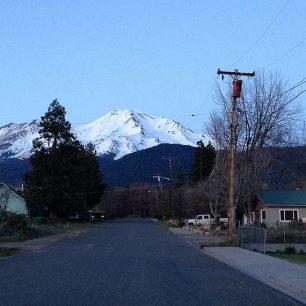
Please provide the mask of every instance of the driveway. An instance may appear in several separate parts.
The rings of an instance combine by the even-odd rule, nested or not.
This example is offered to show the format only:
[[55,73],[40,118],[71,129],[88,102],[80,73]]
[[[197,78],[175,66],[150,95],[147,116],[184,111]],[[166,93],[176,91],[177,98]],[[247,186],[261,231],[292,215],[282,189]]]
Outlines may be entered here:
[[236,270],[204,254],[199,250],[189,245],[158,224],[146,219],[122,219],[94,226],[90,231],[77,237],[56,242],[44,248],[33,251],[28,251],[0,261],[0,301],[1,305],[150,305],[302,305],[287,296]]

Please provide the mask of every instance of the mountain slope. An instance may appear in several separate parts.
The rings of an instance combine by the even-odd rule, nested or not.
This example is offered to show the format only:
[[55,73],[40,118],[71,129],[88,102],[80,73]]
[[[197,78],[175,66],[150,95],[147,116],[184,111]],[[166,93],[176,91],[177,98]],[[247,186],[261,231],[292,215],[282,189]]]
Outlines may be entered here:
[[[160,175],[169,178],[169,164],[167,160],[163,159],[163,157],[173,156],[172,165],[173,180],[176,181],[176,174],[179,164],[182,164],[187,182],[190,167],[194,157],[194,152],[195,148],[191,146],[172,144],[160,144],[160,145],[133,153],[128,154],[121,158],[112,162],[107,161],[103,157],[98,159],[100,164],[101,169],[106,182],[109,186],[118,187],[127,186],[134,183],[142,183],[153,184],[158,182],[152,175]],[[164,183],[169,184],[166,180]]]
[[75,130],[79,140],[85,143],[90,141],[95,144],[98,155],[109,153],[114,153],[117,159],[127,154],[152,147],[162,143],[188,145],[195,146],[197,141],[204,140],[203,135],[195,133],[187,129],[177,122],[163,117],[153,117],[135,110],[123,110],[119,111],[113,111],[101,118],[89,124],[80,127]]
[[[162,157],[172,156],[177,158],[173,160],[172,166],[173,170],[173,177],[175,180],[178,163],[182,163],[184,169],[187,175],[192,161],[194,157],[194,147],[174,144],[162,144],[157,146],[126,155],[120,159],[114,160],[112,155],[105,155],[98,157],[98,159],[105,182],[108,186],[113,187],[127,186],[134,183],[156,183],[156,179],[153,179],[153,175],[159,174],[166,177],[169,177],[169,165],[167,161],[162,159]],[[29,159],[17,159],[11,158],[0,163],[0,180],[19,185],[25,172],[30,169]]]
[[[167,118],[151,116],[135,110],[117,110],[111,112],[91,123],[77,127],[73,131],[79,140],[84,144],[91,142],[96,146],[97,153],[100,157],[105,154],[112,154],[116,160],[127,154],[152,147],[163,143],[195,146],[198,140],[204,140],[204,136],[194,132],[186,128],[179,123]],[[38,121],[34,121],[30,123],[18,124],[10,124],[0,127],[0,161],[9,158],[25,159],[29,158],[32,145],[32,140],[38,136],[38,129],[37,125]]]
[[37,124],[39,121],[35,120],[30,123],[17,124],[11,123],[0,127],[0,161],[9,158],[14,158],[25,159],[29,157],[32,146],[32,140],[38,136],[38,129]]

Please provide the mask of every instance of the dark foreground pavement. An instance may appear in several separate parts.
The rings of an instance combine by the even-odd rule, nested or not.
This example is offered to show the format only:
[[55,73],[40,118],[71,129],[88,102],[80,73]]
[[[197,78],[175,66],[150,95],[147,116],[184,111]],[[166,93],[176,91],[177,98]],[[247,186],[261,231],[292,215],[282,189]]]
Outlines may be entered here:
[[95,226],[91,231],[78,237],[56,243],[40,250],[23,253],[11,258],[0,260],[0,305],[57,305],[217,305],[301,305],[289,297],[234,269],[190,246],[169,232],[150,220],[136,219],[124,219]]

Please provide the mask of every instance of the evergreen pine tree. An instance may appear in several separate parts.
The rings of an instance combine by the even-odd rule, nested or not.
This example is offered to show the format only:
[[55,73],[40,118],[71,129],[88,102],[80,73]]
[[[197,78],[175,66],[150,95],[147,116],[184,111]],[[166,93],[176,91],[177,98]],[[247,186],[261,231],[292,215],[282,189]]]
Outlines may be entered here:
[[191,166],[189,177],[190,179],[190,183],[193,184],[197,182],[202,181],[209,176],[213,169],[215,164],[216,154],[215,147],[214,149],[213,145],[209,142],[206,147],[203,142],[199,141],[198,143],[197,141],[197,146],[195,149],[195,153],[194,160]]
[[179,188],[185,185],[185,179],[183,167],[182,163],[180,162],[178,166],[177,173],[176,187]]
[[48,215],[54,217],[65,217],[75,211],[85,211],[97,204],[104,190],[104,186],[98,163],[96,159],[94,148],[91,144],[86,148],[79,142],[71,131],[71,125],[65,118],[66,112],[64,107],[60,105],[58,101],[54,100],[50,105],[46,114],[42,116],[39,125],[39,137],[33,140],[33,153],[30,158],[31,170],[25,174],[25,196],[31,212],[38,214],[42,213],[43,209],[47,208]]

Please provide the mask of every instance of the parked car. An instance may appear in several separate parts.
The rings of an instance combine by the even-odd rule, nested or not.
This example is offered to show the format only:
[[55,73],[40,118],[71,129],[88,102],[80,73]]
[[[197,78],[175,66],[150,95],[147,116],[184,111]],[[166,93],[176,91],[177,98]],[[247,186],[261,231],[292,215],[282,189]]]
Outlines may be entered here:
[[203,224],[207,223],[206,224],[210,223],[210,215],[208,214],[203,214],[201,215],[197,215],[195,218],[187,219],[186,222],[188,225],[199,225]]
[[[186,224],[189,225],[195,225],[199,226],[205,224],[211,224],[215,222],[215,219],[211,218],[212,217],[208,214],[200,214],[202,215],[197,215],[195,218],[189,219],[186,220]],[[220,218],[219,221],[224,223],[226,226],[228,223],[228,218]]]
[[75,213],[69,216],[68,215],[68,220],[72,221],[83,222],[81,221],[90,222],[99,222],[103,221],[104,217],[105,216],[98,212],[89,212],[81,213],[75,212]]

